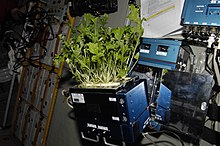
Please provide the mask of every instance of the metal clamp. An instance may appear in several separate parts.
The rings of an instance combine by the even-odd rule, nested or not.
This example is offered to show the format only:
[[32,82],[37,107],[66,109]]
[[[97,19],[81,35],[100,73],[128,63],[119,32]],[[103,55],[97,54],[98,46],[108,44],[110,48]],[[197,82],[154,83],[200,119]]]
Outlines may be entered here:
[[[104,144],[110,146],[120,146],[118,145],[112,144],[108,142],[107,142],[105,137],[103,137]],[[122,146],[126,146],[125,142],[122,141]]]
[[97,139],[95,139],[89,138],[84,136],[83,132],[81,132],[81,135],[83,139],[88,140],[94,142],[99,142],[99,138],[100,137],[96,136]]

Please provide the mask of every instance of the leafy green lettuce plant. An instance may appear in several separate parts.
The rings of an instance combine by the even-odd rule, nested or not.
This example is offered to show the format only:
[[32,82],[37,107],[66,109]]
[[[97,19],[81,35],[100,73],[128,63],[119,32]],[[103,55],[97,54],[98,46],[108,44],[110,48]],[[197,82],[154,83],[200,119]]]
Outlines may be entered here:
[[135,5],[130,5],[130,12],[127,18],[131,21],[132,25],[128,26],[118,27],[114,28],[108,27],[106,25],[108,19],[108,15],[106,14],[100,17],[96,17],[90,14],[84,14],[79,24],[76,28],[72,27],[72,35],[70,41],[66,41],[63,36],[61,36],[62,46],[61,53],[55,56],[55,63],[62,61],[62,62],[66,61],[69,66],[74,79],[82,85],[91,85],[107,83],[113,83],[122,81],[128,74],[134,63],[132,62],[135,55],[136,50],[140,42],[140,37],[143,35],[142,20],[140,17],[140,9],[134,6]]

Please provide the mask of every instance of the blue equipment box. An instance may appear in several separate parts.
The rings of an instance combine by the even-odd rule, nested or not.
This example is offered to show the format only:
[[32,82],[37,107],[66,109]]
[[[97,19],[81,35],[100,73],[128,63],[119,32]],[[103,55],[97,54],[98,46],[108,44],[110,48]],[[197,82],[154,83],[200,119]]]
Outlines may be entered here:
[[181,18],[182,19],[181,24],[182,25],[190,25],[209,26],[220,26],[220,0],[185,0]]
[[70,91],[72,98],[76,118],[82,138],[92,141],[98,142],[102,137],[104,142],[108,141],[108,143],[112,143],[109,141],[118,141],[128,143],[133,143],[140,136],[143,131],[145,127],[145,122],[150,116],[148,108],[147,94],[146,87],[146,80],[137,80],[135,81],[131,81],[119,87],[115,88],[70,88],[69,92]]
[[157,120],[163,123],[168,123],[170,119],[170,110],[171,98],[172,94],[171,96],[171,90],[166,87],[162,82],[160,85],[159,93],[156,103],[157,101],[157,108],[156,106],[155,116],[156,120]]
[[175,40],[160,39],[150,38],[143,38],[142,41],[140,48],[140,54],[138,63],[142,65],[146,65],[148,66],[166,69],[170,70],[174,70],[176,67],[176,65],[179,53],[180,47],[182,43],[181,41]]

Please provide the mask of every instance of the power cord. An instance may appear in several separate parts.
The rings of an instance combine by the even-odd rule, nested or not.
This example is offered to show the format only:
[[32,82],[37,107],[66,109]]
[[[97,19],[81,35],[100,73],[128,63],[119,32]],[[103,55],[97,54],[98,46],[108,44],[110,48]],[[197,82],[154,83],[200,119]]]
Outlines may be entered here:
[[62,95],[66,97],[66,104],[72,109],[74,109],[72,99],[70,93],[65,89],[64,88],[61,92]]
[[[8,31],[7,32],[5,36],[8,42],[7,44],[11,46],[15,52],[14,58],[15,58],[14,71],[15,71],[22,66],[31,65],[35,64],[32,62],[37,61],[38,61],[42,59],[46,56],[47,48],[44,46],[46,42],[55,39],[53,29],[51,25],[49,17],[51,17],[46,10],[40,7],[34,6],[25,14],[25,23],[23,29],[23,33],[22,35],[14,30]],[[41,49],[41,54],[37,55],[31,55],[31,56],[27,58],[26,53],[29,48],[33,48],[36,43],[40,43],[40,47],[34,49]],[[48,33],[50,35],[41,35],[44,33]]]
[[[144,133],[141,134],[145,137],[148,135],[155,134],[164,134],[162,133],[170,134],[174,136],[178,139],[181,144],[181,146],[185,146],[183,141],[182,140],[176,133],[166,130],[161,130],[163,131],[148,132]],[[151,139],[150,142],[151,140],[151,144],[156,144],[153,140],[153,143]]]

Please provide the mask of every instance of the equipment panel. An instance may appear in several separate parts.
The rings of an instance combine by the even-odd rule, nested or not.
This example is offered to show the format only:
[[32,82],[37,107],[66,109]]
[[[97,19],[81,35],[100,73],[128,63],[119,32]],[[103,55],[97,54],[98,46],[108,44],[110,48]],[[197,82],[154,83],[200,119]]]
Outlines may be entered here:
[[185,1],[182,14],[182,20],[181,24],[184,25],[190,25],[209,26],[220,26],[220,1],[218,0],[185,0]]
[[142,133],[145,126],[144,123],[149,118],[150,114],[148,108],[146,85],[146,80],[138,80],[131,83],[126,83],[125,87],[121,87],[114,89],[96,88],[98,89],[90,88],[70,88],[70,92],[72,96],[73,105],[74,105],[75,116],[76,116],[82,138],[88,140],[95,142],[99,142],[100,137],[103,138],[104,143],[111,143],[108,141],[120,141],[128,143],[132,143],[136,141],[137,137]]
[[162,68],[166,69],[173,70],[176,68],[177,58],[178,60],[179,49],[181,45],[181,41],[175,40],[158,39],[152,38],[143,38],[142,43],[140,47],[140,51],[139,64],[145,65],[153,67]]

